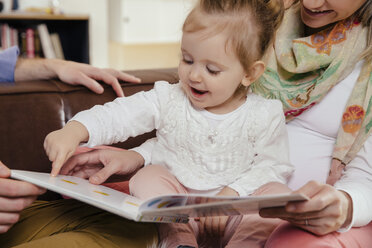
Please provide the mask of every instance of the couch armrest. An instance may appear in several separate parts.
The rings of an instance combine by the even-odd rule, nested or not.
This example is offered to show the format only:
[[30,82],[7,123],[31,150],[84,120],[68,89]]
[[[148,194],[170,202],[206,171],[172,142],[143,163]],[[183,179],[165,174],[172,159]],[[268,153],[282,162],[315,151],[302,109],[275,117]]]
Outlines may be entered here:
[[[101,104],[113,100],[116,96],[110,86],[104,85],[105,92],[100,95],[94,93],[84,87],[67,85],[57,80],[40,80],[36,81],[30,81],[18,82],[14,84],[0,84],[0,160],[9,167],[13,169],[25,169],[35,171],[50,172],[50,163],[43,149],[43,140],[48,133],[59,128],[63,127],[68,120],[79,111],[89,108],[97,104]],[[148,90],[152,88],[155,81],[161,80],[165,80],[173,83],[178,81],[177,71],[174,67],[170,69],[142,70],[132,71],[128,72],[142,79],[141,83],[135,84],[120,82],[126,96],[130,95],[143,90]],[[121,144],[116,144],[116,146],[127,149],[134,147],[139,145],[147,139],[154,136],[154,132],[137,137],[132,138]]]

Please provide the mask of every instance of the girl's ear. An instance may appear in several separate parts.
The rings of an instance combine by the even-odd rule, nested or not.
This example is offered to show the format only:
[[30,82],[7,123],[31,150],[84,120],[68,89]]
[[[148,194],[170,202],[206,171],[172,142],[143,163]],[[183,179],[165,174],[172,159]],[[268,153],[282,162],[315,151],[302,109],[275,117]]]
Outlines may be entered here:
[[252,64],[247,73],[244,77],[242,81],[242,84],[247,87],[259,78],[263,73],[265,69],[265,65],[263,61],[257,61]]

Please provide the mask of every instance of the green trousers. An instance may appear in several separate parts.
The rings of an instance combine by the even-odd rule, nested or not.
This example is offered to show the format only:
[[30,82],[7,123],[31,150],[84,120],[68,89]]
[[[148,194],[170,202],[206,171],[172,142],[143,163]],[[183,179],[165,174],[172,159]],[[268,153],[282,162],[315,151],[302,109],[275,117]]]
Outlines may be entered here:
[[146,223],[137,223],[99,209],[72,199],[67,200],[59,200],[50,202],[38,201],[31,206],[27,208],[22,212],[19,222],[12,227],[8,232],[0,235],[0,248],[10,247],[25,248],[55,248],[66,247],[70,248],[81,247],[97,248],[100,247],[138,247],[145,248],[157,243],[157,232],[154,224]]

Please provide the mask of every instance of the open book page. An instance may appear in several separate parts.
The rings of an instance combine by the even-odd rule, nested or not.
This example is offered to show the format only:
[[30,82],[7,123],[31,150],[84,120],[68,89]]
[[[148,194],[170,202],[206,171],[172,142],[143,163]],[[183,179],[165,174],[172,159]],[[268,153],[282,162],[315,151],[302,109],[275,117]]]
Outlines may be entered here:
[[288,201],[302,201],[307,199],[304,195],[296,194],[286,194],[240,197],[210,196],[192,194],[186,195],[166,195],[152,198],[146,201],[141,200],[137,198],[101,185],[96,185],[89,183],[89,181],[78,177],[59,175],[56,177],[51,177],[49,173],[44,173],[16,170],[11,170],[11,177],[16,179],[23,180],[73,198],[129,219],[145,222],[168,222],[187,223],[190,217],[236,215],[257,212],[260,208],[284,206]]
[[97,207],[121,216],[129,219],[136,220],[138,216],[138,208],[141,204],[142,200],[124,193],[112,189],[101,185],[96,185],[89,183],[89,181],[81,178],[69,176],[59,175],[57,177],[53,177],[48,173],[42,173],[18,170],[11,170],[11,177],[17,179],[29,182],[39,186],[73,198]]
[[256,196],[239,197],[217,196],[206,196],[194,194],[187,195],[167,195],[153,198],[143,203],[139,208],[139,212],[144,216],[158,215],[159,216],[171,216],[175,214],[182,215],[186,215],[190,217],[236,215],[247,214],[257,212],[261,208],[285,206],[290,201],[301,201],[308,200],[308,198],[301,194],[280,194]]

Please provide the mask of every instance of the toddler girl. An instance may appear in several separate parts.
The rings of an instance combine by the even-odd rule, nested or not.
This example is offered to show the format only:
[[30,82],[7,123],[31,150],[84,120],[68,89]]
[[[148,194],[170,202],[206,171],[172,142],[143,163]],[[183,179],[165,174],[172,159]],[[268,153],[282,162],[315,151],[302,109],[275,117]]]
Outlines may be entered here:
[[[280,2],[259,0],[200,0],[185,20],[181,46],[182,56],[178,70],[180,79],[179,83],[156,82],[153,90],[138,93],[132,96],[119,98],[112,102],[79,113],[63,128],[48,135],[44,144],[49,158],[53,163],[52,175],[56,175],[64,163],[74,152],[80,142],[87,142],[88,146],[115,143],[156,129],[156,139],[146,166],[137,172],[130,180],[130,190],[133,195],[144,199],[164,194],[181,193],[196,193],[210,195],[229,195],[244,196],[277,190],[278,185],[285,184],[292,171],[292,167],[289,163],[287,134],[281,102],[276,100],[267,100],[249,92],[249,86],[263,73],[265,66],[261,59],[270,43],[283,12]],[[212,217],[200,218],[187,224],[159,224],[160,239],[169,247],[197,246],[205,242],[216,242],[220,245],[231,247],[248,247],[249,244],[244,234],[246,223],[242,215],[232,217]],[[123,163],[121,170],[112,170],[112,174],[128,170]]]

